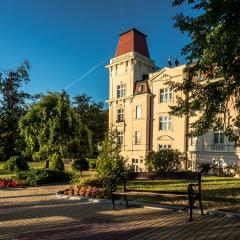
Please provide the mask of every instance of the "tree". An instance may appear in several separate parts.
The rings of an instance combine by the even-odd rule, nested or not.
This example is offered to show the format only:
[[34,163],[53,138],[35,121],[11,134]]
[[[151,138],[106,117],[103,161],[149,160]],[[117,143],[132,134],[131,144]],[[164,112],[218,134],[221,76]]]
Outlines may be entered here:
[[86,158],[80,158],[76,160],[75,160],[72,165],[72,169],[75,171],[80,171],[80,175],[82,178],[82,172],[85,171],[89,170],[89,163]]
[[12,156],[21,154],[22,149],[24,144],[20,136],[18,126],[18,122],[20,118],[27,110],[27,100],[30,99],[30,95],[27,93],[21,90],[23,83],[29,82],[29,76],[28,72],[30,67],[29,63],[26,61],[15,70],[9,70],[4,74],[0,73],[0,160],[7,160]]
[[122,156],[120,154],[120,146],[117,142],[116,133],[115,131],[109,131],[109,132],[105,137],[105,139],[102,144],[102,148],[98,157],[97,162],[96,169],[97,173],[100,178],[104,179],[104,183],[108,190],[110,191],[112,186],[117,182],[121,181],[125,178],[126,178],[128,172],[128,168],[126,164],[126,159]]
[[[191,116],[198,112],[200,117],[191,126],[190,135],[197,136],[201,135],[210,130],[221,130],[230,138],[228,139],[239,145],[240,139],[240,79],[240,1],[236,0],[174,0],[172,5],[176,6],[187,2],[193,9],[198,11],[198,16],[185,16],[181,13],[175,16],[175,27],[179,28],[182,32],[187,33],[191,41],[182,50],[182,54],[186,55],[187,63],[184,83],[180,84],[171,83],[175,91],[182,91],[190,95],[186,98],[179,98],[177,106],[172,107],[172,113],[178,116],[187,115]],[[235,109],[235,116],[230,116],[229,108]]]
[[59,153],[61,158],[75,158],[81,156],[87,156],[91,154],[91,135],[87,127],[82,124],[80,117],[71,107],[69,97],[65,92],[60,93],[50,93],[45,96],[26,113],[20,120],[19,125],[21,133],[25,140],[27,146],[25,150],[26,155],[32,155],[34,160],[46,160],[46,167],[48,167],[48,163],[54,153]]
[[108,111],[103,108],[103,103],[99,102],[94,102],[91,97],[90,97],[85,94],[81,94],[83,95],[77,95],[74,99],[74,108],[76,112],[80,114],[80,117],[82,121],[88,128],[92,133],[93,154],[95,157],[98,153],[98,147],[100,143],[104,140],[105,135],[108,128]]
[[156,171],[157,172],[169,172],[178,170],[181,168],[181,164],[182,154],[178,150],[170,149],[163,149],[156,152],[153,151],[147,154],[146,161],[150,169],[152,169]]

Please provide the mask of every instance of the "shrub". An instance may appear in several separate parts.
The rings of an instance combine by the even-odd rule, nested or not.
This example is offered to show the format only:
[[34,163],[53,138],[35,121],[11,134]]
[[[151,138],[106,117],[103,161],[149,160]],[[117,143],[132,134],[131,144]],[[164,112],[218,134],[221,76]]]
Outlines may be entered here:
[[200,172],[203,173],[207,174],[212,168],[212,164],[208,162],[206,163],[202,162],[204,163],[200,163],[199,166]]
[[91,169],[95,169],[96,167],[96,163],[97,159],[89,159],[91,158],[88,159],[89,165],[90,170]]
[[63,191],[65,195],[85,196],[87,197],[96,198],[102,198],[104,195],[104,190],[103,188],[99,188],[90,186],[86,186],[74,185],[76,186],[71,186]]
[[0,188],[11,187],[15,188],[18,187],[22,186],[22,182],[20,181],[9,179],[0,179]]
[[59,153],[55,153],[51,156],[50,163],[50,169],[61,171],[64,171],[64,164]]
[[5,168],[8,172],[13,173],[13,172],[16,173],[16,172],[28,170],[29,168],[27,161],[21,156],[14,156],[10,158],[5,162],[4,166],[4,170]]
[[23,172],[18,172],[16,176],[16,178],[21,180],[25,183],[24,184],[32,186],[50,183],[61,182],[67,182],[71,180],[72,174],[71,174],[67,172],[55,170],[45,169],[31,169],[31,170]]
[[179,170],[181,168],[181,164],[182,154],[180,151],[172,149],[163,149],[156,152],[152,151],[147,155],[146,160],[149,167],[158,172],[167,172]]
[[116,141],[116,133],[114,132],[109,132],[109,135],[106,136],[102,146],[97,162],[96,170],[97,170],[98,177],[102,179],[103,183],[104,186],[108,193],[106,193],[110,196],[111,191],[115,188],[117,183],[121,183],[127,176],[128,172],[128,168],[126,164],[126,159],[120,155],[120,146]]
[[89,165],[88,161],[84,158],[80,158],[80,159],[75,160],[72,165],[72,169],[75,171],[79,171],[82,178],[82,172],[85,171],[89,170]]
[[99,178],[91,178],[89,179],[81,179],[81,182],[80,180],[79,186],[83,186],[87,187],[85,186],[95,187],[102,188],[103,186],[103,180]]

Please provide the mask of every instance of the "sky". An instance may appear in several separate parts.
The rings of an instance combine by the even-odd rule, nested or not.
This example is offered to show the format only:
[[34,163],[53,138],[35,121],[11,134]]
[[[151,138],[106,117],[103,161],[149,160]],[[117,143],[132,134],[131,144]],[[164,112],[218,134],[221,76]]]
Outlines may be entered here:
[[173,22],[172,18],[178,12],[191,13],[187,6],[179,7],[172,7],[171,0],[0,0],[0,72],[10,69],[14,69],[26,59],[31,63],[30,76],[30,81],[23,89],[32,94],[66,90],[71,97],[85,93],[95,100],[104,102],[108,97],[108,72],[105,66],[115,53],[120,33],[134,27],[146,34],[151,59],[155,60],[157,66],[162,67],[167,65],[168,56],[177,57],[184,64],[184,57],[180,55],[181,49],[188,41],[187,36],[182,34],[178,29],[173,28]]

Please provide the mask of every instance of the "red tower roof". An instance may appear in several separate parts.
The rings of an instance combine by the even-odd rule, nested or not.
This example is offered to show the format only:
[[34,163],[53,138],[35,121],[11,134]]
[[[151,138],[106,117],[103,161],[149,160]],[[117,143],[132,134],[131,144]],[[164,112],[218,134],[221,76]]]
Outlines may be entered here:
[[116,52],[115,57],[117,57],[132,51],[134,51],[148,58],[150,58],[146,38],[147,36],[134,28],[131,29],[119,35],[120,37]]

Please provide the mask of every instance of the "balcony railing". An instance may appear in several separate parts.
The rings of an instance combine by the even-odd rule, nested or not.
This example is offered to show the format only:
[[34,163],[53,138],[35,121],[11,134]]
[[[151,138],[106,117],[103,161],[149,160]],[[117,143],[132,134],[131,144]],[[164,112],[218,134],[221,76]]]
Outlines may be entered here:
[[191,145],[189,147],[189,151],[198,152],[226,152],[230,153],[239,152],[239,149],[234,146],[235,145],[219,144],[212,144],[208,145],[201,145],[203,146],[193,145],[195,146]]

